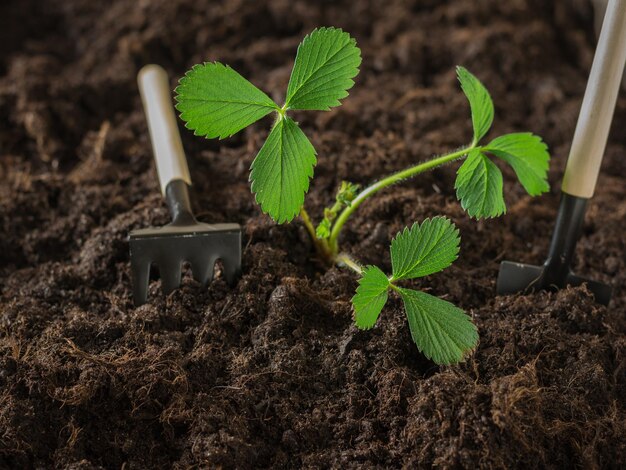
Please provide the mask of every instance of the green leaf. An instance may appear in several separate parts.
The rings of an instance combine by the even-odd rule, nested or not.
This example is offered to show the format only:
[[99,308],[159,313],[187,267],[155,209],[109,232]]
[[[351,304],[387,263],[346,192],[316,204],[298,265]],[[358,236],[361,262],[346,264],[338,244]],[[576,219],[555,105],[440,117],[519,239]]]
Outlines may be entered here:
[[309,187],[309,181],[313,174],[313,168],[316,162],[316,152],[314,148],[297,124],[289,117],[285,116],[277,121],[261,149],[252,164],[250,178],[252,183],[251,188],[263,211],[269,214],[276,222],[281,223],[292,220],[299,212],[304,202],[304,196]]
[[461,87],[469,102],[471,110],[472,119],[474,134],[474,141],[477,142],[488,132],[492,124],[494,116],[494,108],[492,100],[488,92],[479,80],[464,67],[457,66],[457,74]]
[[331,232],[331,222],[328,218],[324,218],[318,225],[316,228],[316,237],[319,239],[325,239],[329,237]]
[[224,138],[232,135],[256,121],[279,108],[268,96],[231,68],[218,62],[195,65],[180,81],[176,91],[176,108],[180,111],[182,120],[186,123],[186,127],[194,131],[195,135],[205,136],[207,138]]
[[379,315],[387,300],[388,296],[389,281],[386,275],[376,266],[368,266],[363,271],[355,295],[352,299],[355,315],[355,321],[358,328],[363,329],[371,329],[375,324]]
[[410,327],[411,335],[419,350],[428,358],[439,364],[451,364],[459,362],[466,358],[477,347],[478,337],[477,329],[468,315],[451,303],[425,293],[409,289],[399,288],[400,294],[403,300]]
[[503,196],[503,181],[502,174],[498,167],[478,149],[472,149],[462,166],[458,169],[455,184],[456,193],[462,207],[470,216],[478,219],[496,217],[506,212],[506,208]]
[[420,225],[416,223],[410,228],[406,228],[395,237],[391,244],[391,256],[393,276],[392,280],[417,278],[438,272],[449,266],[458,257],[460,239],[458,230],[451,221],[444,217],[436,217],[426,220]]
[[519,180],[530,196],[535,196],[547,192],[549,188],[547,177],[550,157],[547,146],[540,137],[529,133],[514,133],[501,136],[490,142],[483,150],[491,153],[502,159],[512,166]]
[[355,198],[360,188],[360,184],[356,184],[346,181],[342,181],[339,189],[336,196],[336,202],[342,205],[349,206]]
[[333,107],[341,105],[339,100],[348,96],[348,91],[354,84],[353,78],[358,74],[358,68],[361,62],[360,50],[356,45],[356,41],[340,29],[334,28],[318,28],[306,36],[298,48],[297,55],[288,86],[285,108],[289,109],[312,110],[321,110],[326,111]]

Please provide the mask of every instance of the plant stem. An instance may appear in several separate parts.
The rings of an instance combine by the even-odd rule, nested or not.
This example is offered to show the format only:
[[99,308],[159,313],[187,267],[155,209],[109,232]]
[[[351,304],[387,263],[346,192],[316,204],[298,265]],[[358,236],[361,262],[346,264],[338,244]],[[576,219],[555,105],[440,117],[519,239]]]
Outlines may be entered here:
[[330,249],[328,243],[326,239],[318,239],[315,228],[307,212],[303,205],[300,211],[300,216],[309,235],[318,253],[324,261],[332,265],[334,261],[334,258],[331,254]]
[[336,260],[337,264],[342,264],[348,267],[354,271],[358,274],[361,274],[363,270],[361,266],[355,261],[346,254],[343,253],[336,256]]
[[390,281],[389,286],[391,289],[399,293],[401,292],[400,288],[394,284]]
[[303,205],[300,211],[300,216],[302,219],[306,229],[314,242],[317,240],[316,231],[307,212],[304,207]]
[[389,186],[416,175],[464,156],[471,150],[477,146],[474,142],[470,146],[462,148],[456,151],[440,156],[393,174],[373,184],[361,191],[351,203],[350,206],[346,207],[336,220],[332,228],[330,236],[328,240],[330,250],[332,255],[337,256],[338,250],[338,240],[342,227],[353,212],[368,198],[379,191]]

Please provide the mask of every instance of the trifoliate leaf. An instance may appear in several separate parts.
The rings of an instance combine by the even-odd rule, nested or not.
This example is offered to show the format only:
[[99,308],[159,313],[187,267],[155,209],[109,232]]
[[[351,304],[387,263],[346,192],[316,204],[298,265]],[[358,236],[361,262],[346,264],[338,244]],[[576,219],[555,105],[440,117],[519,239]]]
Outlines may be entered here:
[[410,229],[406,228],[395,237],[391,244],[391,255],[393,280],[417,278],[438,272],[449,266],[458,257],[460,239],[458,230],[446,217],[436,217],[424,220],[421,225],[416,223]]
[[465,162],[458,169],[455,184],[456,193],[462,207],[470,216],[477,219],[484,218],[496,217],[507,211],[503,197],[503,180],[501,171],[495,164],[478,149],[474,149],[469,153]]
[[409,289],[398,288],[404,303],[412,337],[419,350],[428,358],[439,364],[451,364],[459,362],[466,358],[476,347],[478,340],[478,334],[475,326],[468,315],[451,303],[425,293]]
[[360,50],[356,45],[356,41],[340,29],[334,28],[320,28],[307,35],[298,48],[297,54],[288,87],[285,107],[289,109],[312,110],[325,110],[340,105],[339,100],[348,96],[348,91],[354,84],[353,78],[358,74],[358,68],[361,62]]
[[176,108],[180,111],[182,120],[186,122],[186,127],[194,131],[195,135],[200,135],[209,138],[224,138],[232,135],[256,121],[279,108],[268,96],[231,68],[218,62],[195,65],[180,81],[176,91]]
[[457,66],[457,74],[462,89],[468,100],[470,105],[474,134],[474,141],[477,142],[488,132],[492,124],[494,116],[494,106],[491,97],[486,89],[479,80],[464,67]]
[[252,191],[263,211],[269,214],[276,222],[281,223],[290,221],[299,213],[304,201],[304,196],[309,187],[309,181],[313,174],[313,168],[316,162],[316,152],[314,148],[297,124],[289,117],[285,116],[277,121],[261,149],[252,164],[250,178]]
[[375,324],[379,315],[387,300],[388,296],[389,281],[386,275],[376,266],[368,266],[363,271],[355,295],[352,299],[355,315],[355,321],[358,328],[363,329],[371,329]]
[[514,133],[501,136],[490,142],[483,150],[491,153],[502,159],[511,165],[521,183],[530,196],[535,196],[549,191],[549,185],[547,181],[547,175],[550,157],[547,146],[540,137],[529,133]]

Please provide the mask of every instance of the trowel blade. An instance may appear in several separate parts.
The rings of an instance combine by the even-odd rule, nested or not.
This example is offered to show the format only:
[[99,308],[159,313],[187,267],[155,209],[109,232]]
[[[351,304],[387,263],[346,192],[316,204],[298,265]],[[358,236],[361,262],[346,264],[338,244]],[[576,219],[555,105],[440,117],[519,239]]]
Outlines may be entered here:
[[594,295],[595,300],[600,304],[607,305],[610,301],[612,293],[612,288],[606,284],[569,273],[560,285],[547,283],[543,276],[545,267],[507,261],[503,261],[500,266],[496,289],[498,295],[508,295],[521,292],[530,292],[543,289],[548,290],[557,290],[568,285],[573,286],[579,286],[585,284],[590,292]]

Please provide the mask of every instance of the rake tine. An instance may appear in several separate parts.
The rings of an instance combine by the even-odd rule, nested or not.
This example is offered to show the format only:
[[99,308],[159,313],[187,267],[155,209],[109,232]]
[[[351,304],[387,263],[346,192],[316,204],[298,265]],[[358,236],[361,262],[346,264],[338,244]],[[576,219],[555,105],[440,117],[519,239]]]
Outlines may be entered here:
[[157,265],[159,268],[159,273],[162,280],[162,288],[165,294],[168,294],[180,286],[182,270],[182,261],[168,261]]
[[149,261],[141,260],[135,260],[133,259],[131,263],[131,269],[134,303],[137,305],[141,305],[147,301],[147,294],[149,282],[149,277],[151,264]]
[[232,285],[235,281],[236,277],[239,275],[241,263],[241,257],[240,253],[231,253],[230,255],[222,256],[221,258],[223,262],[224,276],[228,284]]
[[204,261],[196,261],[191,264],[192,273],[195,280],[205,286],[212,281],[214,274],[214,270],[215,258],[210,258],[208,262]]

